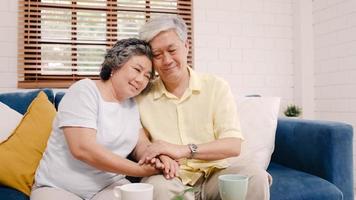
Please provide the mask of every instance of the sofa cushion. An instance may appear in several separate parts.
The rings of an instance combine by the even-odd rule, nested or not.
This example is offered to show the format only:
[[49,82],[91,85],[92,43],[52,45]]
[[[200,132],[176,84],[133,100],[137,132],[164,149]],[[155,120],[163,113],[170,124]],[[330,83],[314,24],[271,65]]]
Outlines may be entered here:
[[22,114],[25,114],[29,105],[30,105],[33,100],[37,96],[40,91],[44,91],[45,92],[47,96],[49,101],[52,103],[54,102],[54,95],[52,90],[50,89],[44,89],[42,90],[35,90],[27,92],[18,92],[4,93],[0,94],[0,101],[7,105],[11,108]]
[[0,145],[0,157],[1,163],[7,163],[0,165],[0,184],[6,186],[16,189],[28,195],[29,195],[33,183],[35,171],[37,168],[40,160],[45,149],[52,126],[52,122],[56,113],[56,111],[52,103],[48,101],[47,96],[41,91],[35,99],[34,99],[20,123],[10,138]]
[[0,199],[3,200],[29,200],[29,197],[21,192],[11,188],[3,186],[0,186]]
[[273,197],[273,200],[326,200],[324,199],[333,200],[342,200],[343,196],[342,192],[333,184],[319,177],[306,173],[299,171],[271,162],[269,166],[268,171],[273,177],[273,183],[270,189],[271,197]]
[[243,98],[239,98],[237,102],[237,110],[240,118],[241,130],[245,140],[242,144],[241,149],[241,154],[237,157],[229,159],[232,166],[233,166],[242,162],[247,163],[254,163],[263,168],[267,169],[269,163],[274,149],[275,137],[276,129],[277,125],[279,108],[280,104],[280,98],[276,97],[247,97]]
[[24,115],[21,114],[9,107],[5,104],[1,102],[0,103],[0,143],[1,143],[7,140],[13,132],[18,125]]

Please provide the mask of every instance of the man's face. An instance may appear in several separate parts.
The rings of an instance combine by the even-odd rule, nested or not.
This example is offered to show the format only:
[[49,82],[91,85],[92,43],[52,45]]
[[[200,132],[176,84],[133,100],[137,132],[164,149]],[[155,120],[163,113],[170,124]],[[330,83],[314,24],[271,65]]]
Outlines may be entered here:
[[188,44],[182,41],[178,36],[174,30],[168,30],[161,33],[154,37],[150,43],[152,48],[153,54],[154,55],[153,64],[156,70],[159,74],[164,83],[170,83],[180,81],[183,76],[188,75],[187,70],[187,66]]

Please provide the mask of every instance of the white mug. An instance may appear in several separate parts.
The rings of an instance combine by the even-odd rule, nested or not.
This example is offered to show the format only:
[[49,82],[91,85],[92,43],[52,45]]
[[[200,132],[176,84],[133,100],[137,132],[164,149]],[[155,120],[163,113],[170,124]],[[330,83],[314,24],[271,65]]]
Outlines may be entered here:
[[153,185],[146,183],[129,183],[131,184],[126,184],[121,186],[117,186],[113,188],[114,195],[115,197],[120,199],[121,200],[153,200]]
[[247,192],[248,186],[248,177],[243,175],[235,174],[226,174],[224,175],[220,175],[218,179],[219,179],[219,190],[220,196],[222,200],[245,200]]

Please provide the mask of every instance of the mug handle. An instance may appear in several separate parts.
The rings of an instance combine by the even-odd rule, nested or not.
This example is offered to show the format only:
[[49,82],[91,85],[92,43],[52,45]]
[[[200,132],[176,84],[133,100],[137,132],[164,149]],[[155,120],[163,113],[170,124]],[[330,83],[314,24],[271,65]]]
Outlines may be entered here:
[[117,186],[113,188],[113,192],[115,197],[119,199],[120,199],[121,195],[121,186]]

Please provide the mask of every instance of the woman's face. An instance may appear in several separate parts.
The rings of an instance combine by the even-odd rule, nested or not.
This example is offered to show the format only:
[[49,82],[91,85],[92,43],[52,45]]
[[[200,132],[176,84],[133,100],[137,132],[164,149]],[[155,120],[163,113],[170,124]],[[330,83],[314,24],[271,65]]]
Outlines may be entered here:
[[152,63],[147,56],[143,55],[139,56],[133,56],[118,70],[114,71],[111,77],[112,84],[117,97],[120,100],[122,100],[136,96],[141,93],[148,83],[150,79],[151,75],[152,67]]

